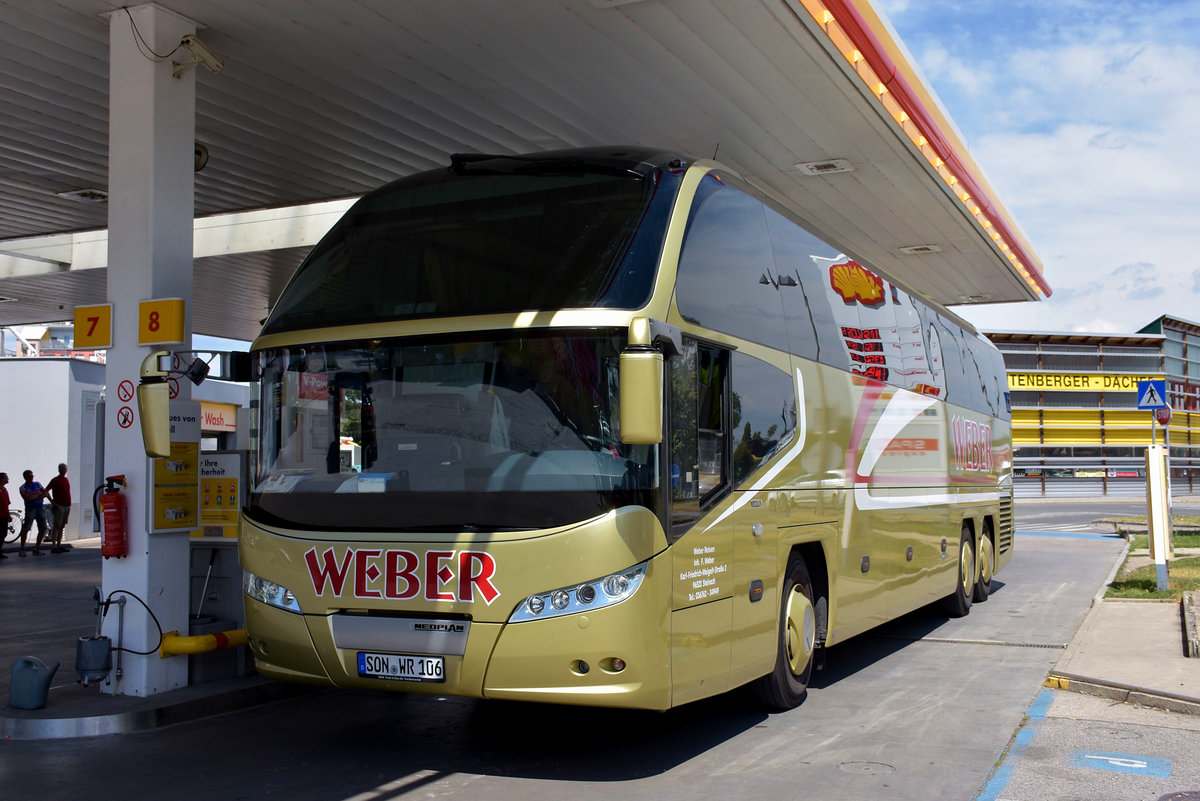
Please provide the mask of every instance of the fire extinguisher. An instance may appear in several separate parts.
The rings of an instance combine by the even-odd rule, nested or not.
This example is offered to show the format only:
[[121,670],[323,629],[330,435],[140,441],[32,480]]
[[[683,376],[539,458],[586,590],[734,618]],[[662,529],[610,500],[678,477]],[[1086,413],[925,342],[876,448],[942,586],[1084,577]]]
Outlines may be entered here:
[[127,556],[128,547],[126,499],[119,489],[125,485],[125,475],[105,476],[105,484],[97,488],[93,495],[93,506],[95,510],[98,495],[102,512],[102,542],[101,553],[104,558]]

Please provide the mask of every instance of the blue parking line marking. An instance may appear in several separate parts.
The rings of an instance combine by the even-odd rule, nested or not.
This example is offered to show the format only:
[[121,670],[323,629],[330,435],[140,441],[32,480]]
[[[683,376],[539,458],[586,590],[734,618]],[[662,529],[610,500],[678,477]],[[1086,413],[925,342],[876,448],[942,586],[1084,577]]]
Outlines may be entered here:
[[1074,751],[1065,764],[1070,767],[1081,767],[1121,773],[1164,778],[1171,776],[1171,761],[1164,759],[1152,758],[1138,755],[1092,751]]
[[1048,710],[1054,698],[1054,691],[1050,689],[1043,689],[1038,694],[1026,713],[1028,719],[1017,733],[1011,747],[1000,765],[992,774],[977,797],[975,801],[997,801],[1011,779],[1015,764],[1021,757],[1024,751],[1035,735],[1038,725],[1044,721]]
[[1027,712],[1027,716],[1038,721],[1044,720],[1051,704],[1054,699],[1054,691],[1049,689],[1043,689],[1037,696]]
[[1121,535],[1116,534],[1088,533],[1049,531],[1018,530],[1014,533],[1021,535],[1067,538],[1100,539],[1122,539]]

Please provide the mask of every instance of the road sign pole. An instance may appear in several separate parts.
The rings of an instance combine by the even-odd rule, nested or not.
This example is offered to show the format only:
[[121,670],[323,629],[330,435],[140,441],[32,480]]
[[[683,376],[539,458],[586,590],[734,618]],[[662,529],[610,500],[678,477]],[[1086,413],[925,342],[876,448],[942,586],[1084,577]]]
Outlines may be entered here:
[[1146,449],[1146,488],[1148,511],[1148,537],[1151,556],[1156,566],[1158,592],[1167,590],[1168,580],[1167,561],[1170,549],[1170,491],[1167,447],[1157,445],[1156,424],[1168,425],[1171,414],[1167,400],[1165,379],[1138,380],[1138,410],[1151,410],[1152,443]]

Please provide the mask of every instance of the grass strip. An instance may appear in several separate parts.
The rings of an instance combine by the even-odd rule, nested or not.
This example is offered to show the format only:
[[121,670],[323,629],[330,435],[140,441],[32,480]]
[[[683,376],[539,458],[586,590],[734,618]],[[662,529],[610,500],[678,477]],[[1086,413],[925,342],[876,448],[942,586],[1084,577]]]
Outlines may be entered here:
[[1166,592],[1158,592],[1157,587],[1157,569],[1154,563],[1140,565],[1129,571],[1129,558],[1118,574],[1118,578],[1109,585],[1105,598],[1113,598],[1158,600],[1179,600],[1184,592],[1200,590],[1200,557],[1181,557],[1168,561],[1168,586]]

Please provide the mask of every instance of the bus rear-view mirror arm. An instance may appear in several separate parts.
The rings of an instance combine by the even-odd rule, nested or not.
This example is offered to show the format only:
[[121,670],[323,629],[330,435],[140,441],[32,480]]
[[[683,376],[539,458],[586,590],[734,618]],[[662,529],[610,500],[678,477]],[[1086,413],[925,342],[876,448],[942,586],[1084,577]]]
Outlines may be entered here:
[[[170,455],[170,388],[168,377],[172,373],[186,377],[196,385],[202,383],[210,372],[209,363],[197,356],[182,370],[173,369],[172,365],[178,354],[167,351],[154,351],[143,360],[140,370],[140,378],[136,393],[145,453],[151,457],[166,457]],[[221,362],[221,375],[230,381],[243,382],[253,380],[251,359],[247,352],[217,352]]]

